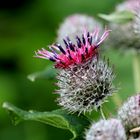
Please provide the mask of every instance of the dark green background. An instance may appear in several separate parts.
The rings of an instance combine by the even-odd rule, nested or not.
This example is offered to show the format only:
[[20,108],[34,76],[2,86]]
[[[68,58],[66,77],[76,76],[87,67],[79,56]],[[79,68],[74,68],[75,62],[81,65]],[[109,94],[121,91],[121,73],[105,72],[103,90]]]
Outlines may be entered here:
[[[52,93],[55,88],[54,84],[55,80],[40,79],[35,82],[32,82],[27,79],[27,75],[34,72],[42,70],[50,63],[44,60],[38,59],[33,57],[35,50],[45,47],[55,41],[57,29],[65,17],[74,13],[82,13],[97,17],[97,13],[110,13],[114,8],[117,3],[121,2],[121,0],[54,0],[8,0],[2,1],[4,2],[0,2],[0,106],[1,106],[4,101],[8,101],[12,103],[21,108],[28,110],[30,109],[42,111],[49,111],[58,108],[55,101],[56,99],[56,95]],[[69,132],[55,128],[36,122],[24,122],[16,126],[12,125],[8,115],[2,107],[0,107],[0,136],[0,140],[51,140],[58,139],[65,140],[69,139],[71,135]],[[117,51],[112,50],[108,50],[104,55],[110,58],[111,64],[112,62],[115,66],[116,77],[115,84],[120,88],[119,95],[123,101],[126,98],[131,94],[134,93],[134,89],[132,73],[132,59],[131,55],[124,56]],[[118,107],[114,105],[113,101],[109,102],[111,103],[106,103],[105,105],[110,114],[114,114]]]

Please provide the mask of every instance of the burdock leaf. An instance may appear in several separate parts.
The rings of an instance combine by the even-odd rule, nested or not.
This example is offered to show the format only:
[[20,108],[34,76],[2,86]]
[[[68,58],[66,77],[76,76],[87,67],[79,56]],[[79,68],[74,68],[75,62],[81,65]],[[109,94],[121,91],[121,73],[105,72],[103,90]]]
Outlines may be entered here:
[[54,78],[56,75],[56,69],[55,69],[51,66],[49,66],[44,69],[44,70],[30,74],[27,76],[28,79],[33,82],[38,78],[52,79],[54,79]]
[[109,22],[120,23],[126,23],[132,20],[133,20],[134,16],[134,13],[133,13],[129,11],[118,11],[116,12],[115,12],[111,14],[108,15],[104,14],[98,14],[98,16],[105,20]]
[[83,133],[88,126],[89,126],[89,122],[85,116],[79,116],[72,114],[67,114],[69,113],[65,111],[60,109],[49,112],[43,112],[29,111],[25,111],[21,109],[20,109],[13,105],[9,103],[5,102],[3,105],[3,109],[4,107],[9,113],[11,117],[12,121],[15,125],[19,123],[19,122],[31,120],[32,121],[38,121],[55,127],[68,130],[73,134],[73,138],[70,140],[78,139],[82,139],[83,135]]

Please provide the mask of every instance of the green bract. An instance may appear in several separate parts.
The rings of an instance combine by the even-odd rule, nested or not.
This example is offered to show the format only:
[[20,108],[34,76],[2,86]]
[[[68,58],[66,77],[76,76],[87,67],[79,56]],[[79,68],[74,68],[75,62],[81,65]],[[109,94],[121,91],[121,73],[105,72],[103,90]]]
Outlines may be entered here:
[[99,18],[100,17],[105,20],[109,22],[118,23],[126,23],[133,20],[135,15],[133,15],[135,14],[129,11],[117,11],[108,15],[104,14],[99,14]]

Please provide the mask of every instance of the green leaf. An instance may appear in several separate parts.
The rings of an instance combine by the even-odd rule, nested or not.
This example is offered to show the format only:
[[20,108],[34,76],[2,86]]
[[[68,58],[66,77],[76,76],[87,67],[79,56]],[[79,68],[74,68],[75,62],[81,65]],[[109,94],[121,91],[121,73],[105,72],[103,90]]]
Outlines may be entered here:
[[33,73],[27,76],[28,79],[33,82],[38,78],[43,78],[47,79],[51,80],[49,79],[54,79],[54,78],[56,75],[56,69],[51,66],[48,66],[48,68],[47,66],[45,70]]
[[82,139],[83,137],[83,133],[88,126],[89,126],[90,122],[83,115],[79,116],[72,114],[68,114],[68,112],[60,109],[52,111],[53,112],[43,112],[29,111],[25,111],[16,107],[13,105],[9,103],[5,102],[4,104],[3,102],[3,108],[5,108],[9,113],[11,117],[12,121],[15,125],[22,121],[27,120],[38,121],[55,127],[68,130],[73,134],[73,138],[70,140],[78,139]]
[[133,20],[135,15],[133,15],[135,14],[129,11],[118,11],[116,12],[115,12],[109,15],[103,14],[98,14],[98,16],[105,20],[109,22],[120,23],[126,23]]

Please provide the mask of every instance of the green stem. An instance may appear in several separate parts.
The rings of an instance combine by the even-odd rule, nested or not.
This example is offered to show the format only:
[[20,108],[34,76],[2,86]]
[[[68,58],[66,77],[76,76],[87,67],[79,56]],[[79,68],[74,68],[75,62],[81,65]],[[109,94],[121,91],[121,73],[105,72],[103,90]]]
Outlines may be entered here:
[[103,113],[102,107],[99,107],[100,112],[103,119],[106,120],[106,118],[104,112]]
[[135,55],[134,53],[133,64],[133,69],[134,77],[135,89],[136,93],[140,92],[140,56],[137,52]]

